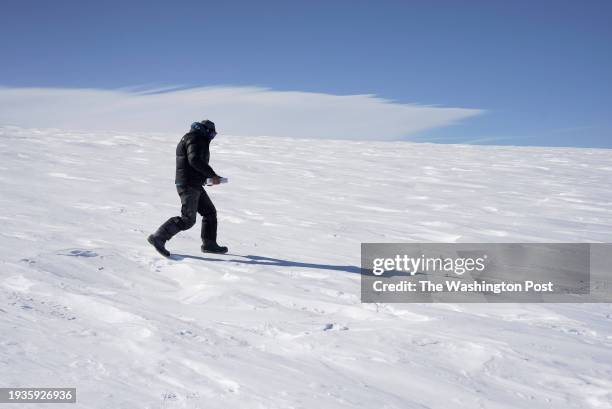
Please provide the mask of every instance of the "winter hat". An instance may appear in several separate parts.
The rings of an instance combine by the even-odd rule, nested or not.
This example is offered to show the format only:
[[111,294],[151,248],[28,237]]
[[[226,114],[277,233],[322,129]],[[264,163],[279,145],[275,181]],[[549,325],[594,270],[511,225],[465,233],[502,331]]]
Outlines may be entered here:
[[209,135],[210,139],[213,139],[216,134],[215,124],[212,121],[208,120],[203,120],[199,122],[195,122],[191,124],[191,130],[199,131],[205,133]]

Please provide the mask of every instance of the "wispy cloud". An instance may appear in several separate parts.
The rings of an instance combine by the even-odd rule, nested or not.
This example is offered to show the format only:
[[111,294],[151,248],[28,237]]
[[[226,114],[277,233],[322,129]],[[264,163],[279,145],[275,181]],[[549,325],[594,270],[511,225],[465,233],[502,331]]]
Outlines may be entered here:
[[371,95],[338,95],[293,91],[278,91],[257,87],[220,86],[184,89],[178,87],[121,89],[117,90],[48,88],[0,88],[0,124],[33,127],[52,127],[72,129],[134,131],[178,132],[184,130],[192,121],[209,118],[216,122],[220,133],[239,135],[258,135],[317,138],[360,139],[400,139],[428,129],[449,125],[483,112],[478,109],[454,108],[398,103]]

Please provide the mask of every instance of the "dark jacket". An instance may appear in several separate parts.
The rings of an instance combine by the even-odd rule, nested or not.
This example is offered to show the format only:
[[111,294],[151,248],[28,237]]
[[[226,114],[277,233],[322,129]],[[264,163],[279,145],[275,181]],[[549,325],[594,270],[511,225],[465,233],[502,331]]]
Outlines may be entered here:
[[191,186],[198,187],[204,185],[206,179],[214,176],[218,176],[208,164],[210,155],[209,148],[210,140],[204,133],[192,130],[183,136],[176,148],[176,172],[175,181],[176,185]]

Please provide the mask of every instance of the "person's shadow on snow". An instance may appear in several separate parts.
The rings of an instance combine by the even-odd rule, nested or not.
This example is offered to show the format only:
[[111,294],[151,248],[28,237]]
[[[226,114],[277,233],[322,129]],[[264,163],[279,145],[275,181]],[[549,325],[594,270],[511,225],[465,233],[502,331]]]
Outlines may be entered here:
[[[259,265],[283,267],[297,267],[337,271],[341,271],[363,275],[373,275],[371,270],[362,270],[360,267],[347,265],[335,265],[312,263],[299,262],[261,256],[249,255],[244,256],[229,254],[225,256],[242,257],[240,258],[217,258],[178,254],[171,254],[170,259],[179,261],[185,259],[192,259],[206,261],[219,261],[255,265]],[[402,276],[410,276],[407,272],[393,270],[385,272],[385,277]],[[419,272],[417,275],[425,275]]]
[[356,266],[344,265],[334,265],[311,263],[299,262],[260,256],[250,255],[242,256],[227,254],[227,256],[242,257],[240,258],[217,258],[178,254],[172,254],[169,258],[175,260],[192,259],[206,261],[218,261],[256,265],[284,267],[297,267],[319,269],[327,270],[342,271],[357,274],[361,274],[361,268]]

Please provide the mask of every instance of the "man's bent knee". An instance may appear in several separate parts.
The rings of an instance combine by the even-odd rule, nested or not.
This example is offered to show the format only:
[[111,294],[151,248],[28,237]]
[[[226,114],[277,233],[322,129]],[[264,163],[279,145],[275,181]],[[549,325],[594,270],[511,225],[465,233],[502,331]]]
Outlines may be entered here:
[[180,226],[182,230],[186,230],[191,228],[192,227],[193,227],[196,222],[196,218],[195,215],[191,216],[192,215],[186,215],[188,216],[184,216],[180,217]]

